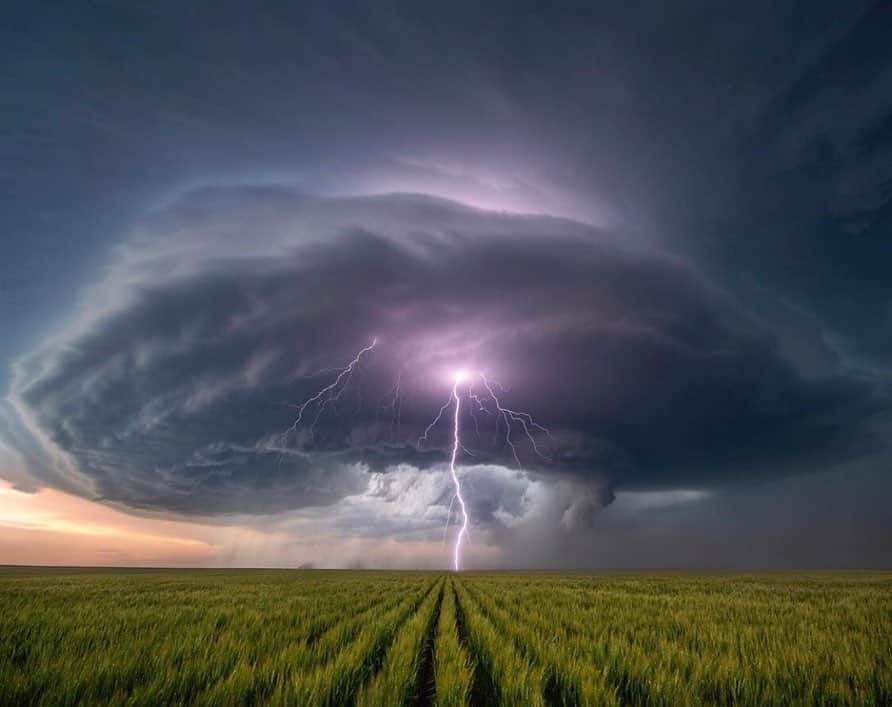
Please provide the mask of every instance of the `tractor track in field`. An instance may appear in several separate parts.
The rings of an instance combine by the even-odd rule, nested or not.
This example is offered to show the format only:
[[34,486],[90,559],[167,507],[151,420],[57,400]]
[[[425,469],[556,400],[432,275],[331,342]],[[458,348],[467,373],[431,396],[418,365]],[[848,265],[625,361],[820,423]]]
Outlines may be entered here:
[[487,707],[497,703],[495,686],[489,668],[488,664],[476,650],[470,638],[467,623],[467,618],[458,593],[455,589],[453,583],[453,589],[455,601],[456,626],[460,643],[471,658],[473,667],[470,692],[468,700],[469,707]]
[[440,592],[425,637],[420,658],[414,699],[410,704],[414,707],[434,707],[436,700],[435,661],[435,654],[434,649],[443,599],[446,588],[445,578],[440,584]]
[[366,685],[375,678],[383,666],[389,652],[400,630],[420,608],[424,601],[436,587],[439,582],[435,582],[414,601],[414,605],[393,629],[389,636],[380,642],[366,657],[362,671],[362,678],[348,698],[336,707],[354,707],[360,691]]
[[[561,674],[555,665],[530,651],[530,646],[509,631],[505,625],[505,619],[496,615],[491,607],[486,606],[472,590],[467,589],[468,597],[475,605],[478,611],[492,623],[497,629],[504,631],[506,638],[512,642],[519,653],[532,662],[541,666],[544,671],[544,677],[542,685],[542,697],[546,707],[576,707],[580,704],[579,693],[581,688],[566,676]],[[523,619],[507,607],[498,607],[498,601],[496,606],[509,615],[508,622],[515,621],[522,623]]]

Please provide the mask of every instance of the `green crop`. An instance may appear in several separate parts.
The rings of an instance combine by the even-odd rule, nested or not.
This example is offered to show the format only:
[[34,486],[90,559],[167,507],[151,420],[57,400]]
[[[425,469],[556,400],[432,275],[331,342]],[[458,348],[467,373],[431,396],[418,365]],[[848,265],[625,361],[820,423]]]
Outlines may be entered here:
[[303,571],[49,570],[0,568],[0,705],[316,705],[397,706],[440,705],[873,705],[892,704],[892,573],[754,574],[589,574]]

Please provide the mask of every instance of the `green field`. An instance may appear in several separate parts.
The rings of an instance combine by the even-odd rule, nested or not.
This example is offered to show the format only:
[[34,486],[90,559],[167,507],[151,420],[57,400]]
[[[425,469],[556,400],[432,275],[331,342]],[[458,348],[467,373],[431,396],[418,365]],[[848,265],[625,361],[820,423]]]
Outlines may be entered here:
[[868,573],[747,575],[713,574],[468,574],[320,571],[35,570],[0,568],[0,704],[115,704],[476,705],[892,704],[892,573]]

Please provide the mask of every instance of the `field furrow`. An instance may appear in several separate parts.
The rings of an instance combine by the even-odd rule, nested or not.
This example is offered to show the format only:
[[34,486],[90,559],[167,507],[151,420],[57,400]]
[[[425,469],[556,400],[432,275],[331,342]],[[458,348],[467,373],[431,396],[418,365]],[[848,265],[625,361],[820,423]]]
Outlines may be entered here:
[[441,616],[443,600],[447,586],[447,581],[445,577],[441,586],[438,600],[427,626],[421,647],[418,668],[416,674],[416,683],[410,704],[414,707],[432,707],[435,703],[436,690],[435,679],[435,650],[434,646],[437,627]]
[[472,695],[474,703],[481,705],[544,705],[543,693],[544,671],[517,650],[512,641],[506,641],[498,629],[472,600],[463,582],[456,582],[457,610],[465,641],[475,665],[474,680]]
[[580,654],[558,638],[552,628],[531,625],[529,605],[515,605],[515,611],[508,611],[483,590],[469,582],[468,595],[475,606],[506,640],[513,643],[518,653],[542,671],[541,691],[546,705],[566,705],[587,704],[612,705],[617,703],[615,690],[605,683],[597,665],[586,662]]
[[441,579],[438,591],[429,594],[416,613],[403,625],[388,651],[380,670],[374,677],[359,693],[357,703],[360,707],[368,707],[378,705],[391,705],[395,707],[401,707],[416,703],[422,697],[419,688],[425,687],[422,683],[422,672],[427,644],[438,614],[443,591],[443,583]]
[[[621,578],[592,587],[591,595],[602,598],[600,602],[567,600],[568,592],[550,591],[548,582],[528,579],[511,585],[496,578],[474,578],[471,582],[477,596],[498,597],[492,601],[505,613],[506,625],[517,624],[553,641],[548,653],[561,662],[561,656],[574,656],[590,675],[599,673],[622,704],[672,705],[693,699],[696,703],[754,704],[881,704],[888,700],[888,682],[876,679],[880,673],[888,674],[888,662],[876,658],[876,636],[869,619],[885,601],[875,587],[865,586],[857,590],[872,607],[869,611],[851,601],[852,583],[828,584],[825,578],[817,593],[807,577],[778,593],[775,581],[734,578],[733,583],[716,576],[689,580],[660,578],[646,582]],[[548,600],[549,610],[530,612],[525,608]],[[574,672],[564,662],[560,668],[567,674]]]
[[583,575],[287,571],[61,571],[0,569],[0,705],[270,705],[418,707],[598,705],[672,706],[677,705],[892,705],[892,573],[841,573],[781,575]]
[[379,671],[384,663],[387,652],[402,626],[416,613],[425,599],[432,596],[439,581],[433,581],[424,590],[405,599],[392,609],[367,620],[355,640],[338,652],[333,659],[307,673],[297,674],[296,679],[274,698],[285,704],[297,704],[318,705],[322,707],[339,707],[354,704],[361,687]]
[[435,704],[439,707],[460,707],[467,704],[471,694],[471,687],[474,671],[469,655],[460,642],[454,583],[450,578],[444,590],[444,595],[437,624],[434,646],[434,666]]
[[363,627],[377,616],[396,608],[405,601],[405,595],[419,590],[413,587],[405,587],[398,593],[380,599],[368,605],[346,606],[342,609],[339,616],[329,622],[329,628],[323,633],[312,640],[308,639],[297,645],[293,659],[295,664],[302,668],[308,668],[328,662],[350,645],[357,639]]

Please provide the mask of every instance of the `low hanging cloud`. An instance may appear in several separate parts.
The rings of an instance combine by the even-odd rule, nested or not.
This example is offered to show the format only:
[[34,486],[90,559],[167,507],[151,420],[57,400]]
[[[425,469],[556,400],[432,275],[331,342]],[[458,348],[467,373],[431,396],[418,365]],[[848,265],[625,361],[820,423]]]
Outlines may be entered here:
[[[199,515],[231,513],[263,514],[336,503],[371,491],[411,493],[385,477],[396,469],[425,470],[448,459],[449,425],[435,427],[423,445],[417,440],[451,392],[450,370],[482,371],[501,384],[503,403],[530,412],[551,434],[536,433],[544,458],[518,436],[516,461],[491,410],[462,422],[470,464],[523,468],[536,478],[582,490],[579,498],[567,497],[561,522],[567,529],[584,528],[593,509],[611,501],[614,487],[667,489],[718,486],[733,481],[774,477],[872,450],[865,423],[886,403],[856,378],[803,378],[784,360],[770,330],[683,260],[626,245],[622,236],[563,219],[482,211],[420,194],[324,199],[273,188],[235,187],[192,192],[140,223],[132,240],[118,249],[104,279],[91,288],[63,332],[17,363],[5,409],[7,435],[38,482],[135,508]],[[332,381],[338,369],[374,340],[339,399],[287,432],[298,414],[295,406]],[[475,508],[476,516],[507,525],[523,514],[521,488],[514,507]]]

